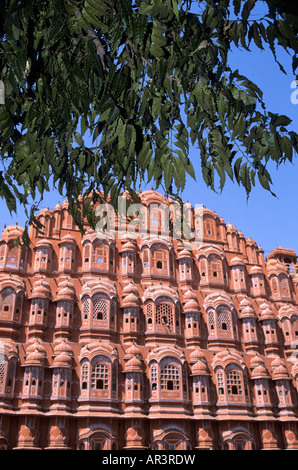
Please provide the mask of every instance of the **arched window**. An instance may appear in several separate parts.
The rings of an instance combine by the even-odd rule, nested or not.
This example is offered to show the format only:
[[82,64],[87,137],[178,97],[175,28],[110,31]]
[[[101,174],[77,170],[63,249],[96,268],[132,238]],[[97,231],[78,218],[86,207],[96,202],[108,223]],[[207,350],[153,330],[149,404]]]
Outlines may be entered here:
[[88,242],[84,245],[83,252],[83,261],[84,267],[88,267],[90,266],[91,256],[91,244],[92,243]]
[[93,309],[92,313],[93,317],[93,320],[102,320],[107,321],[108,317],[108,306],[107,301],[97,296],[92,299],[92,305]]
[[88,389],[89,377],[89,366],[87,362],[85,362],[82,364],[81,373],[81,386],[82,390],[86,390]]
[[168,275],[169,273],[169,254],[168,250],[164,249],[161,247],[155,248],[153,244],[152,253],[152,269],[153,267],[152,273],[157,274],[164,275]]
[[146,304],[146,313],[147,325],[148,329],[152,329],[153,319],[153,303],[150,302]]
[[179,370],[177,366],[170,364],[168,364],[161,368],[160,375],[161,390],[166,390],[170,391],[175,390],[180,390],[180,377]]
[[229,312],[224,311],[220,311],[218,314],[218,324],[219,330],[223,330],[226,331],[231,329],[231,317]]
[[161,303],[156,306],[156,325],[162,325],[172,329],[174,321],[174,312],[173,305],[166,303]]
[[108,270],[109,268],[109,247],[104,243],[95,243],[93,249],[93,268],[101,270]]
[[227,390],[228,394],[237,395],[241,395],[243,394],[242,385],[242,381],[241,376],[239,372],[235,370],[234,370],[227,372]]
[[150,375],[151,385],[151,389],[154,391],[156,391],[158,387],[157,384],[157,365],[153,364],[155,365],[152,365],[150,370],[151,376]]
[[108,390],[109,384],[109,371],[107,365],[103,363],[98,360],[92,367],[91,383],[91,387],[92,389],[103,390]]
[[248,390],[246,377],[245,373],[239,365],[231,363],[224,368],[218,367],[216,371],[216,376],[218,396],[218,405],[222,402],[237,403],[248,403]]
[[210,275],[209,277],[211,281],[223,283],[223,271],[222,260],[216,258],[212,256],[210,257],[209,270]]
[[12,320],[14,315],[15,302],[16,296],[15,290],[9,287],[2,289],[0,296],[0,319],[8,319]]
[[217,385],[218,393],[221,397],[222,396],[225,394],[225,385],[223,371],[221,370],[219,370],[216,375]]

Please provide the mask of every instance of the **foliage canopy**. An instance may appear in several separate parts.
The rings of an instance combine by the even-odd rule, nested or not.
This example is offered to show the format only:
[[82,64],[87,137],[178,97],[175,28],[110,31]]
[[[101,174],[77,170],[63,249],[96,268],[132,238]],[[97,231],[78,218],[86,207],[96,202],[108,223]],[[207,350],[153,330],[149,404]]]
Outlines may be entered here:
[[[227,177],[242,185],[248,196],[257,180],[267,190],[271,191],[272,183],[266,164],[273,161],[278,165],[291,160],[298,147],[298,135],[289,129],[291,119],[267,111],[262,92],[257,86],[229,65],[229,53],[233,46],[247,50],[253,45],[271,51],[282,72],[286,73],[278,59],[278,47],[286,50],[292,57],[292,71],[295,76],[298,66],[298,18],[296,8],[285,1],[270,0],[40,0],[6,0],[0,20],[0,78],[5,86],[5,104],[0,106],[0,194],[11,211],[15,211],[18,203],[25,207],[29,224],[33,222],[38,203],[29,210],[28,201],[51,190],[51,183],[57,187],[62,196],[67,197],[76,222],[82,229],[82,219],[76,203],[80,194],[97,196],[99,188],[115,202],[118,194],[124,190],[137,191],[140,184],[150,182],[158,188],[162,184],[167,194],[178,195],[183,190],[187,174],[195,178],[195,170],[200,167],[205,183],[213,189],[223,188]],[[190,145],[199,147],[197,160],[192,163],[189,158]],[[93,216],[86,199],[83,213],[94,224]],[[261,16],[253,14],[260,4],[265,13]]]

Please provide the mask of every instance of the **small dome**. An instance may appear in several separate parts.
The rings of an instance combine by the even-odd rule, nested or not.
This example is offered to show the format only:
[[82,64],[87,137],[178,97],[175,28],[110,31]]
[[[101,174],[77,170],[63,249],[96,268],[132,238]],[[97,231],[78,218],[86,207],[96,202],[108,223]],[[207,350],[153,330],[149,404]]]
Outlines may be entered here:
[[189,299],[184,305],[184,311],[185,313],[192,312],[197,312],[199,309],[199,305],[197,301],[193,299]]
[[138,357],[135,356],[128,360],[125,367],[125,372],[142,372],[143,370],[143,365],[141,361]]
[[275,316],[271,308],[267,303],[262,303],[264,304],[261,304],[259,308],[260,308],[260,319],[262,320],[271,319],[275,319]]
[[45,349],[40,342],[41,341],[37,341],[29,345],[26,351],[26,357],[25,364],[28,365],[43,365],[45,361],[46,357],[46,351]]
[[126,351],[126,356],[131,357],[136,356],[140,356],[141,358],[141,352],[139,348],[137,347],[135,343],[133,343],[133,345],[129,347]]
[[207,364],[202,360],[198,360],[192,367],[192,375],[210,375],[210,373]]
[[131,293],[124,297],[123,302],[123,307],[137,307],[139,304],[139,298],[133,294]]
[[59,354],[54,358],[54,363],[52,364],[56,367],[71,367],[72,363],[72,356],[68,355],[70,354],[64,353],[63,352]]
[[231,261],[230,260],[230,265],[231,267],[236,266],[244,265],[244,263],[242,259],[238,257],[233,257]]
[[58,291],[57,298],[58,300],[62,299],[67,300],[73,300],[75,296],[75,289],[73,285],[70,281],[67,280],[61,281],[58,286]]
[[69,233],[67,234],[66,235],[62,237],[61,242],[60,240],[59,245],[64,244],[62,243],[67,243],[76,244],[76,241],[74,237]]
[[196,363],[198,361],[202,359],[205,360],[205,356],[202,350],[198,348],[197,348],[193,351],[192,351],[189,357],[190,359],[190,363]]
[[45,239],[41,240],[36,243],[36,247],[34,248],[40,248],[40,247],[44,248],[48,248],[52,250],[53,250],[53,248],[52,243],[48,240]]
[[123,292],[122,296],[123,300],[123,307],[137,307],[139,304],[139,295],[137,287],[131,282],[123,288]]
[[63,340],[57,344],[54,349],[54,353],[57,354],[62,353],[73,354],[73,351],[71,347],[67,342],[68,341]]
[[270,376],[265,366],[265,364],[260,364],[254,368],[252,372],[251,377],[252,379],[267,378],[268,378],[269,380]]
[[261,364],[264,364],[264,362],[262,358],[258,355],[258,353],[251,359],[251,363],[250,364],[252,368],[256,367]]
[[132,293],[133,294],[136,296],[138,296],[139,295],[137,287],[134,285],[132,281],[130,283],[126,285],[123,289],[123,295],[127,295]]
[[249,270],[250,275],[263,274],[263,271],[261,267],[257,266],[253,266],[252,268],[251,266],[250,272]]
[[51,294],[51,290],[49,284],[43,279],[38,280],[40,281],[36,281],[33,288],[31,297],[34,298],[34,297],[39,298],[50,298]]
[[52,210],[48,208],[45,208],[43,209],[39,212],[38,217],[44,216],[42,217],[51,216],[53,215],[53,211]]
[[254,309],[250,300],[246,298],[244,298],[240,303],[240,314],[242,318],[249,317],[255,317],[255,313]]
[[1,237],[1,241],[3,241],[8,242],[12,240],[16,240],[19,237],[21,237],[24,231],[24,228],[23,228],[16,224],[17,225],[11,225],[5,228],[2,233]]
[[193,300],[197,302],[197,297],[195,293],[190,289],[188,289],[183,295],[183,302],[185,302],[185,303],[189,301],[189,300]]
[[183,250],[179,252],[178,257],[178,259],[192,258],[192,255],[190,251],[186,249],[183,249]]
[[289,379],[289,376],[287,368],[283,365],[281,364],[275,368],[274,369],[272,372],[272,380],[278,380],[285,379]]

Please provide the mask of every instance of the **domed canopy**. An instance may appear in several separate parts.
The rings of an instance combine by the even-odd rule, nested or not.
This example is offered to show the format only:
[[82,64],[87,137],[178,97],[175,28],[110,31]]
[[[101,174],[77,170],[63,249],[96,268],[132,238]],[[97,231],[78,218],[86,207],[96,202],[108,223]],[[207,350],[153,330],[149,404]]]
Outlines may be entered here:
[[58,243],[59,245],[69,243],[75,245],[76,243],[76,241],[74,237],[68,233],[67,235],[63,236],[60,242]]
[[15,240],[19,237],[21,237],[24,231],[24,228],[23,228],[16,224],[17,225],[11,225],[5,228],[2,233],[1,237],[1,241],[7,242]]
[[65,340],[63,340],[57,344],[54,349],[54,358],[53,367],[62,367],[69,368],[72,366],[73,352],[72,348],[71,347]]
[[189,357],[189,361],[192,365],[193,364],[200,360],[205,360],[205,356],[202,350],[198,348],[197,348],[193,351],[192,351]]
[[236,256],[231,259],[230,263],[229,263],[231,267],[236,266],[240,266],[244,265],[244,263],[242,259]]
[[286,366],[284,361],[282,359],[278,358],[277,358],[273,360],[271,364],[272,370],[272,380],[276,380],[289,379],[289,374]]
[[128,361],[125,366],[125,372],[143,372],[143,366],[142,361],[137,357],[135,356],[128,360]]
[[123,300],[123,307],[138,307],[140,299],[139,298],[139,293],[137,287],[131,282],[123,288],[123,292],[122,296]]
[[141,352],[140,350],[134,342],[126,351],[125,357],[130,358],[134,356],[142,357],[141,356]]
[[39,340],[38,340],[33,343],[29,345],[26,351],[26,356],[25,365],[30,365],[43,366],[45,362],[46,358],[46,351],[44,347]]
[[256,380],[257,379],[265,378],[269,380],[270,376],[265,366],[265,364],[260,364],[253,369],[251,376],[251,378]]
[[57,300],[69,300],[73,301],[75,297],[75,289],[73,285],[70,281],[66,279],[58,284],[58,287]]
[[255,312],[251,302],[248,298],[244,298],[240,303],[240,314],[241,318],[243,318],[256,317]]
[[275,316],[272,309],[271,308],[268,304],[264,302],[264,303],[260,305],[260,320],[275,319]]
[[48,282],[43,279],[39,279],[41,280],[36,281],[33,288],[31,296],[31,298],[45,298],[49,299],[51,296],[51,290],[49,285]]
[[210,374],[207,364],[202,360],[198,360],[192,367],[192,372],[191,376],[211,375]]

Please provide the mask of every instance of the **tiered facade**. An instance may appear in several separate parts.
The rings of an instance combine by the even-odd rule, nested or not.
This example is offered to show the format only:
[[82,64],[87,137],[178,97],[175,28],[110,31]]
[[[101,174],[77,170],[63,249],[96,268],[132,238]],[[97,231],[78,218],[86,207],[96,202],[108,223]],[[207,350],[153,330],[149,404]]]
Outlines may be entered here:
[[[137,237],[123,236],[118,229],[115,239],[102,237],[87,227],[84,235],[75,227],[66,203],[40,212],[38,218],[44,226],[43,235],[32,229],[30,235],[32,245],[21,249],[13,242],[23,231],[18,225],[5,227],[0,241],[0,449],[149,449],[153,450],[260,449],[298,449],[298,412],[297,408],[298,370],[298,274],[295,251],[277,247],[265,260],[260,247],[210,210],[203,209],[203,242],[195,249],[175,238],[166,238],[163,212],[149,216],[152,204],[173,204],[154,190],[141,193],[141,201],[148,213],[148,226],[157,236],[149,236],[140,226]],[[188,208],[194,218],[194,210],[189,203]]]

